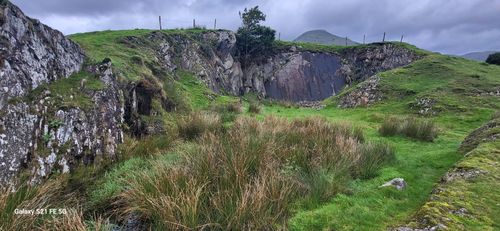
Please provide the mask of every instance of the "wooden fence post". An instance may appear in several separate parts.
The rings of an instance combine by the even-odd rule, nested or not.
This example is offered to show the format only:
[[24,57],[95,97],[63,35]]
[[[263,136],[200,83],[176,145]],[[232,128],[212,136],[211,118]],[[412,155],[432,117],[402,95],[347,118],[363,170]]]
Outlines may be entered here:
[[161,31],[162,29],[162,23],[161,16],[159,16],[159,27]]
[[366,33],[363,38],[363,44],[365,44],[366,37]]
[[402,35],[401,38],[400,42],[402,43],[403,41],[404,35]]
[[386,32],[384,32],[383,38],[382,42],[385,42],[386,34]]

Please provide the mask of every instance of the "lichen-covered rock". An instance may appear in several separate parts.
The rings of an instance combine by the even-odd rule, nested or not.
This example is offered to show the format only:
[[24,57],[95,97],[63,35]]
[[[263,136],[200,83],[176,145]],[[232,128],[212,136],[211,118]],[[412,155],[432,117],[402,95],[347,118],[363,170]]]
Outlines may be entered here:
[[104,85],[104,90],[84,90],[87,97],[91,98],[94,104],[91,109],[73,108],[54,108],[53,101],[57,99],[47,91],[33,101],[7,105],[6,109],[2,111],[5,115],[0,118],[0,176],[0,186],[12,183],[18,173],[24,169],[30,171],[31,181],[35,183],[55,172],[67,173],[80,164],[88,165],[103,160],[115,160],[117,145],[123,141],[123,134],[122,129],[124,109],[123,94],[112,71],[110,63],[104,63],[95,70]]
[[67,77],[80,70],[84,61],[84,55],[79,46],[68,39],[60,32],[52,29],[36,20],[25,16],[21,10],[8,1],[0,6],[0,110],[4,107],[9,99],[16,97],[22,96],[44,83],[49,83],[58,79]]
[[479,169],[469,168],[457,168],[453,170],[448,172],[443,176],[441,181],[444,183],[448,183],[455,180],[459,179],[470,180],[468,179],[473,179],[483,174],[487,174],[487,172]]
[[179,35],[168,35],[163,33],[157,32],[151,34],[149,39],[156,42],[159,46],[154,48],[157,52],[160,60],[164,68],[171,72],[179,69],[191,71],[210,88],[216,92],[226,92],[235,95],[239,95],[242,84],[242,71],[241,64],[237,61],[233,55],[235,50],[236,41],[236,37],[233,32],[220,30],[222,31],[214,31],[203,33],[195,40],[189,39]]
[[480,143],[489,142],[493,142],[500,139],[500,115],[498,118],[494,118],[486,124],[475,130],[465,138],[461,145],[459,150],[463,153],[467,153],[477,147]]
[[372,76],[365,81],[361,83],[350,91],[339,97],[338,102],[339,107],[345,108],[364,107],[372,104],[382,100],[383,99],[383,95],[379,88],[380,77],[376,76]]

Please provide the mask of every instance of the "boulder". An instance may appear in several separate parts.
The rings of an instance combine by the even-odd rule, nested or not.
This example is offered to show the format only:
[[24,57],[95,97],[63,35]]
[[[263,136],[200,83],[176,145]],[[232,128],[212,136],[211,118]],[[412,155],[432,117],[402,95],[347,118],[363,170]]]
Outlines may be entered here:
[[393,187],[397,189],[398,190],[404,190],[407,186],[407,185],[406,181],[402,178],[396,178],[392,180],[391,180],[380,186],[381,187]]

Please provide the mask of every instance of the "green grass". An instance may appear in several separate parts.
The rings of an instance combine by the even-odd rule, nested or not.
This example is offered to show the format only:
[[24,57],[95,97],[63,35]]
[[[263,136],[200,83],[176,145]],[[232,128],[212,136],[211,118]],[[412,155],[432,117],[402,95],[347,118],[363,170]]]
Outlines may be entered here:
[[[358,181],[351,185],[351,193],[336,196],[329,202],[312,209],[298,210],[295,216],[288,222],[291,230],[382,230],[405,222],[416,212],[429,196],[435,184],[446,171],[463,157],[457,150],[462,140],[470,132],[489,119],[494,110],[500,107],[500,100],[492,96],[476,96],[470,92],[487,92],[500,85],[500,68],[491,65],[487,66],[462,59],[438,55],[430,55],[422,60],[408,66],[380,74],[382,79],[382,89],[386,96],[386,100],[368,108],[340,109],[335,106],[335,98],[326,100],[327,108],[319,111],[270,104],[263,107],[262,117],[270,114],[290,118],[302,118],[314,115],[321,115],[332,121],[347,121],[364,129],[368,139],[387,141],[396,148],[397,162],[391,166],[383,169],[378,177],[364,181]],[[436,99],[439,112],[433,119],[441,131],[441,135],[433,144],[400,137],[383,138],[376,131],[386,116],[394,115],[409,116],[417,112],[409,106],[419,97],[430,97]],[[395,177],[403,177],[409,184],[408,189],[402,192],[390,189],[379,189],[378,186]]]
[[[461,153],[466,154],[464,159],[457,163],[451,172],[452,177],[447,173],[446,181],[439,184],[429,200],[425,203],[408,224],[408,226],[417,228],[422,227],[435,226],[439,224],[447,226],[451,230],[498,230],[500,227],[500,219],[498,215],[500,212],[500,207],[498,203],[500,200],[500,182],[498,178],[500,170],[496,165],[500,159],[500,140],[491,139],[500,133],[500,118],[496,112],[489,123],[484,125],[470,134],[462,144],[460,149]],[[476,176],[462,177],[455,172],[476,172]],[[456,213],[460,210],[462,214]]]
[[[276,41],[274,46],[278,49],[287,49],[293,46],[297,48],[298,50],[303,51],[319,52],[336,53],[341,53],[350,52],[354,50],[359,50],[377,47],[378,46],[384,43],[377,43],[358,45],[345,46],[331,45],[325,45],[313,43],[296,42],[282,41]],[[384,44],[390,44],[402,47],[413,51],[420,55],[426,55],[430,54],[430,52],[420,49],[410,44],[398,42],[387,42]]]
[[178,87],[183,93],[184,91],[184,96],[188,101],[191,106],[195,109],[204,109],[214,104],[224,104],[233,103],[237,101],[236,97],[228,96],[223,95],[215,93],[211,90],[201,81],[195,77],[192,73],[185,71],[177,71],[178,80],[177,81]]
[[[105,87],[104,83],[95,75],[84,71],[81,71],[70,76],[70,77],[58,80],[48,85],[46,84],[40,86],[31,92],[26,96],[26,100],[31,101],[38,99],[46,90],[50,91],[50,95],[55,101],[57,107],[77,107],[85,109],[91,108],[94,105],[90,96],[84,92],[85,90],[98,91],[104,89]],[[80,88],[80,84],[83,79],[87,79],[83,90]]]

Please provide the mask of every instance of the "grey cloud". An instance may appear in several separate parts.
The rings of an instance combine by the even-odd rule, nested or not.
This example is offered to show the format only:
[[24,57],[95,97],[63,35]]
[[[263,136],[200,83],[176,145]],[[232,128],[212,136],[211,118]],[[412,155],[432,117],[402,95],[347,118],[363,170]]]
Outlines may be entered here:
[[170,28],[189,26],[194,17],[200,25],[211,27],[216,17],[220,28],[235,29],[240,25],[238,11],[258,4],[268,16],[266,24],[271,26],[279,32],[284,39],[293,39],[303,32],[312,29],[325,29],[335,34],[348,37],[361,42],[365,34],[368,41],[380,41],[385,31],[389,39],[398,40],[403,33],[407,41],[425,49],[446,53],[459,54],[471,51],[490,50],[500,50],[500,0],[343,0],[289,0],[285,1],[267,0],[98,0],[45,0],[41,1],[25,0],[11,0],[28,14],[66,33],[70,33],[110,29],[155,28],[158,14],[165,18],[165,24]]

